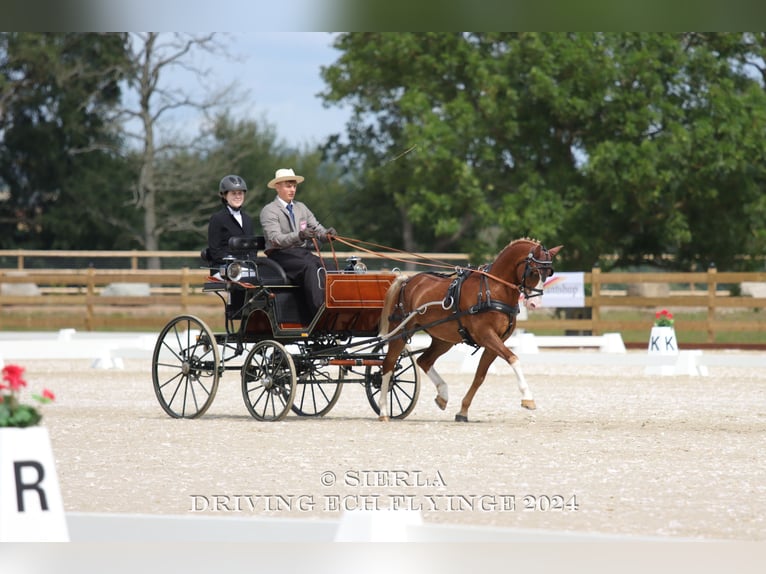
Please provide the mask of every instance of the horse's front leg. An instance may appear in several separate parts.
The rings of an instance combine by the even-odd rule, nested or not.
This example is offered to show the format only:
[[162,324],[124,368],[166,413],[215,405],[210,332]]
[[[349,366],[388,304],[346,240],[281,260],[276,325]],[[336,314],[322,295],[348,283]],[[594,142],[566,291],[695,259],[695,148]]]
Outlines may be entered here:
[[536,410],[536,405],[532,393],[522,371],[520,359],[509,349],[499,337],[491,336],[479,343],[485,346],[486,350],[490,350],[497,355],[502,356],[504,360],[508,363],[515,373],[519,390],[521,394],[521,407],[531,410]]
[[513,353],[509,351],[511,356],[507,361],[508,361],[516,376],[519,390],[522,396],[521,406],[530,410],[536,410],[536,404],[522,371],[520,359]]
[[468,410],[478,389],[484,381],[487,373],[491,364],[497,356],[495,352],[485,348],[480,358],[477,370],[471,385],[461,402],[461,409],[455,416],[455,421],[460,422],[468,422]]

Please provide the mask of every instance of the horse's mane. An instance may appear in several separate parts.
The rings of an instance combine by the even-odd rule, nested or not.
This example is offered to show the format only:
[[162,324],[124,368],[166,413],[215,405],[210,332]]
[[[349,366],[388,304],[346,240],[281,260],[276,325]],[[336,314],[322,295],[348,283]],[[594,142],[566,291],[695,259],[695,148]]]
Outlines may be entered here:
[[542,244],[540,241],[525,236],[523,237],[511,240],[496,256],[495,261],[499,259],[508,253],[508,252],[514,245],[522,243],[531,243],[537,246]]
[[513,239],[508,245],[509,247],[515,244],[515,243],[526,242],[531,242],[536,244],[540,244],[541,243],[539,240],[528,237],[520,237],[522,238]]
[[505,252],[515,245],[521,243],[531,243],[535,245],[541,245],[541,242],[535,239],[530,238],[525,236],[523,237],[511,240],[510,243],[503,248],[498,255],[498,257]]

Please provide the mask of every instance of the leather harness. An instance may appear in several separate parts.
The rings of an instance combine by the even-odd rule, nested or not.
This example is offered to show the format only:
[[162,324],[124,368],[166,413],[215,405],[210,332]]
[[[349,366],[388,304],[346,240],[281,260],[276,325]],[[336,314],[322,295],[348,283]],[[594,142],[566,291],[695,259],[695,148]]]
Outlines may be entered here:
[[[459,303],[463,283],[474,270],[470,268],[460,268],[455,272],[455,277],[448,287],[442,305],[443,309],[452,309],[452,315],[412,330],[405,330],[401,336],[408,339],[411,334],[419,330],[424,330],[442,323],[455,320],[458,324],[458,330],[463,342],[477,349],[481,347],[473,339],[461,321],[461,317],[468,315],[474,315],[489,311],[497,311],[509,316],[509,327],[500,338],[504,339],[510,334],[514,319],[519,312],[519,304],[513,306],[501,301],[491,298],[488,282],[487,275],[481,274],[481,288],[478,293],[478,300],[476,304],[464,310],[460,310]],[[402,284],[399,294],[399,299],[389,320],[398,322],[405,318],[404,306],[403,302],[404,292],[410,279],[406,279]],[[433,272],[428,273],[438,277],[449,277],[449,275]],[[489,267],[487,267],[481,271],[489,271]]]

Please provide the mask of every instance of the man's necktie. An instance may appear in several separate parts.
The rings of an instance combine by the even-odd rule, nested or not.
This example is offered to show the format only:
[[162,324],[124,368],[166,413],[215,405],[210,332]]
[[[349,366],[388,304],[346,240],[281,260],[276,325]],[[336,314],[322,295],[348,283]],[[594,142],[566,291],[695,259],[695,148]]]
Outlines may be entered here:
[[293,205],[294,204],[290,203],[286,206],[289,212],[291,222],[293,230],[297,230],[293,209]]

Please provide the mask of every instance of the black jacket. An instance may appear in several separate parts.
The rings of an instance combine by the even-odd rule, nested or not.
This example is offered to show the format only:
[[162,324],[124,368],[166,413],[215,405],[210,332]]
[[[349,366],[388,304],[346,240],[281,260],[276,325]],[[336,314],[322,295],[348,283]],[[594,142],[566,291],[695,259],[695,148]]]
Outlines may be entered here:
[[223,262],[225,256],[230,255],[228,247],[228,242],[230,237],[237,236],[254,235],[253,221],[244,211],[240,211],[242,218],[242,228],[225,205],[223,208],[211,216],[208,227],[208,253],[214,266],[220,266]]

